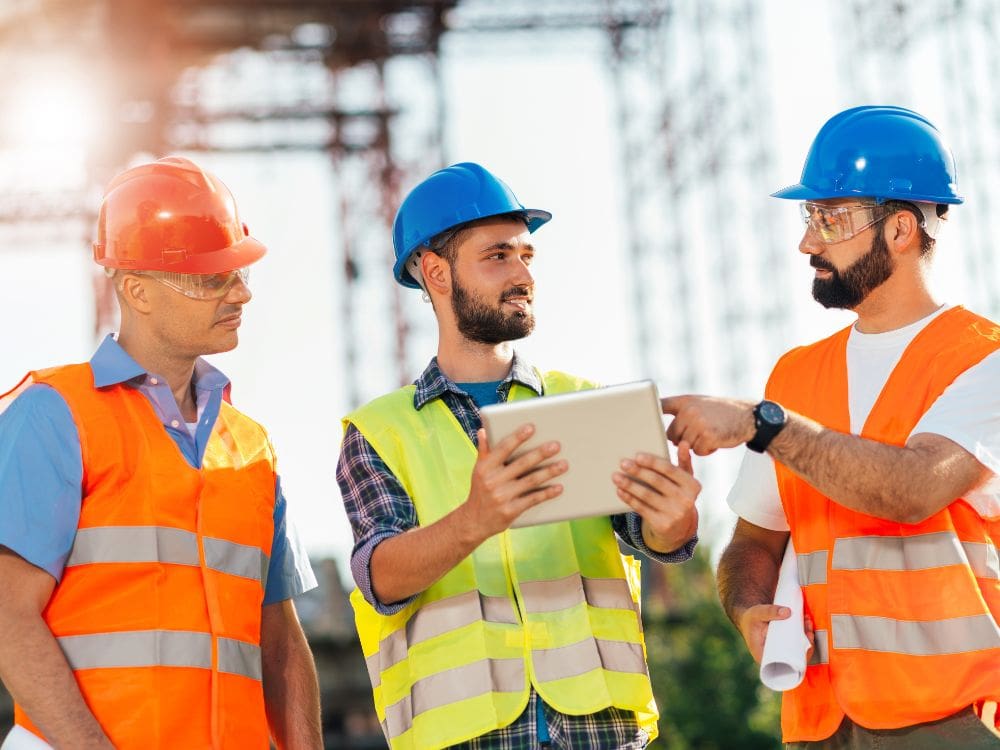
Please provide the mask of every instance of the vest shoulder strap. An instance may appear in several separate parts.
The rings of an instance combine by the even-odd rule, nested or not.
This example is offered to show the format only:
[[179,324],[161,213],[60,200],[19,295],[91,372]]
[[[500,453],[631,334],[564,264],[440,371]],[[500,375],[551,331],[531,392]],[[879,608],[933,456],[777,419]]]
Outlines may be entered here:
[[589,380],[560,371],[551,370],[541,374],[543,385],[544,395],[552,395],[599,388],[599,383]]
[[775,365],[765,388],[765,393],[769,398],[785,391],[789,382],[795,380],[801,371],[821,369],[829,365],[831,359],[845,351],[846,343],[851,331],[851,325],[819,341],[791,349],[782,356]]

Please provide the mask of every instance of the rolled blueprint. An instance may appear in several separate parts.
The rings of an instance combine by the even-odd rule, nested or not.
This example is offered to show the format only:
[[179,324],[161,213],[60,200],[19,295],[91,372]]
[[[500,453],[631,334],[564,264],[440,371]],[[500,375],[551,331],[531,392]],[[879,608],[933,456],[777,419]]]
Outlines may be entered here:
[[774,620],[769,623],[765,640],[760,670],[761,681],[769,688],[776,691],[785,691],[797,687],[804,677],[806,666],[806,656],[810,643],[804,632],[803,599],[797,571],[796,554],[790,537],[780,568],[774,600],[774,604],[787,607],[792,611],[790,617],[783,620]]
[[53,750],[51,746],[39,737],[18,725],[15,725],[0,746],[0,750]]

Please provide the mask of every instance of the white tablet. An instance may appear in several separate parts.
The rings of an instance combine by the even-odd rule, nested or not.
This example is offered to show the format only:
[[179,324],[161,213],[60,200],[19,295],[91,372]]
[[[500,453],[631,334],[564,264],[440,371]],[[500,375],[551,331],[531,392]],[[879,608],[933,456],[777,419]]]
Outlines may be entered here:
[[481,408],[481,415],[490,445],[495,445],[523,424],[530,423],[536,427],[535,434],[515,456],[551,440],[560,441],[561,449],[555,458],[568,461],[568,472],[552,480],[565,488],[561,495],[531,508],[515,520],[513,527],[528,526],[571,519],[628,512],[630,508],[617,497],[611,474],[620,470],[620,461],[642,452],[664,457],[669,455],[657,389],[653,381],[641,381],[584,391],[513,401]]

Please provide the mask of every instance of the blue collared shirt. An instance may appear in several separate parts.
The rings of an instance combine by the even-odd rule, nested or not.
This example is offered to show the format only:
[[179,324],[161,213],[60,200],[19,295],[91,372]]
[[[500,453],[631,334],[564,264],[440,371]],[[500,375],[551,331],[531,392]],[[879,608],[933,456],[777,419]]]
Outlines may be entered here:
[[[28,387],[0,416],[0,543],[59,581],[72,548],[80,514],[83,470],[79,436],[68,405],[59,393],[42,383]],[[230,381],[226,376],[203,359],[197,359],[193,379],[198,418],[192,437],[167,382],[161,376],[144,371],[110,335],[102,343],[90,361],[96,388],[124,383],[139,390],[149,400],[163,426],[190,465],[198,469]],[[278,477],[275,490],[274,531],[264,605],[283,601],[317,586],[307,555],[293,525],[286,519],[286,503]]]

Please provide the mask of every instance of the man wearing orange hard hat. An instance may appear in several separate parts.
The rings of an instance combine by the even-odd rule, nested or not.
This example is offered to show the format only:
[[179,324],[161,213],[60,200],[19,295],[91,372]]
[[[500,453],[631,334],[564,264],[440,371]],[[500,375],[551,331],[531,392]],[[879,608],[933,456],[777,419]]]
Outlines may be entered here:
[[171,157],[127,170],[111,181],[101,206],[94,257],[112,279],[121,311],[120,332],[105,339],[89,362],[32,372],[0,400],[0,631],[0,675],[16,701],[15,726],[2,749],[39,747],[108,748],[269,748],[320,748],[318,678],[291,598],[316,585],[309,562],[287,519],[272,446],[263,428],[229,404],[229,380],[201,357],[236,348],[243,306],[251,299],[247,268],[267,252],[240,221],[232,195],[223,183],[187,159]]

